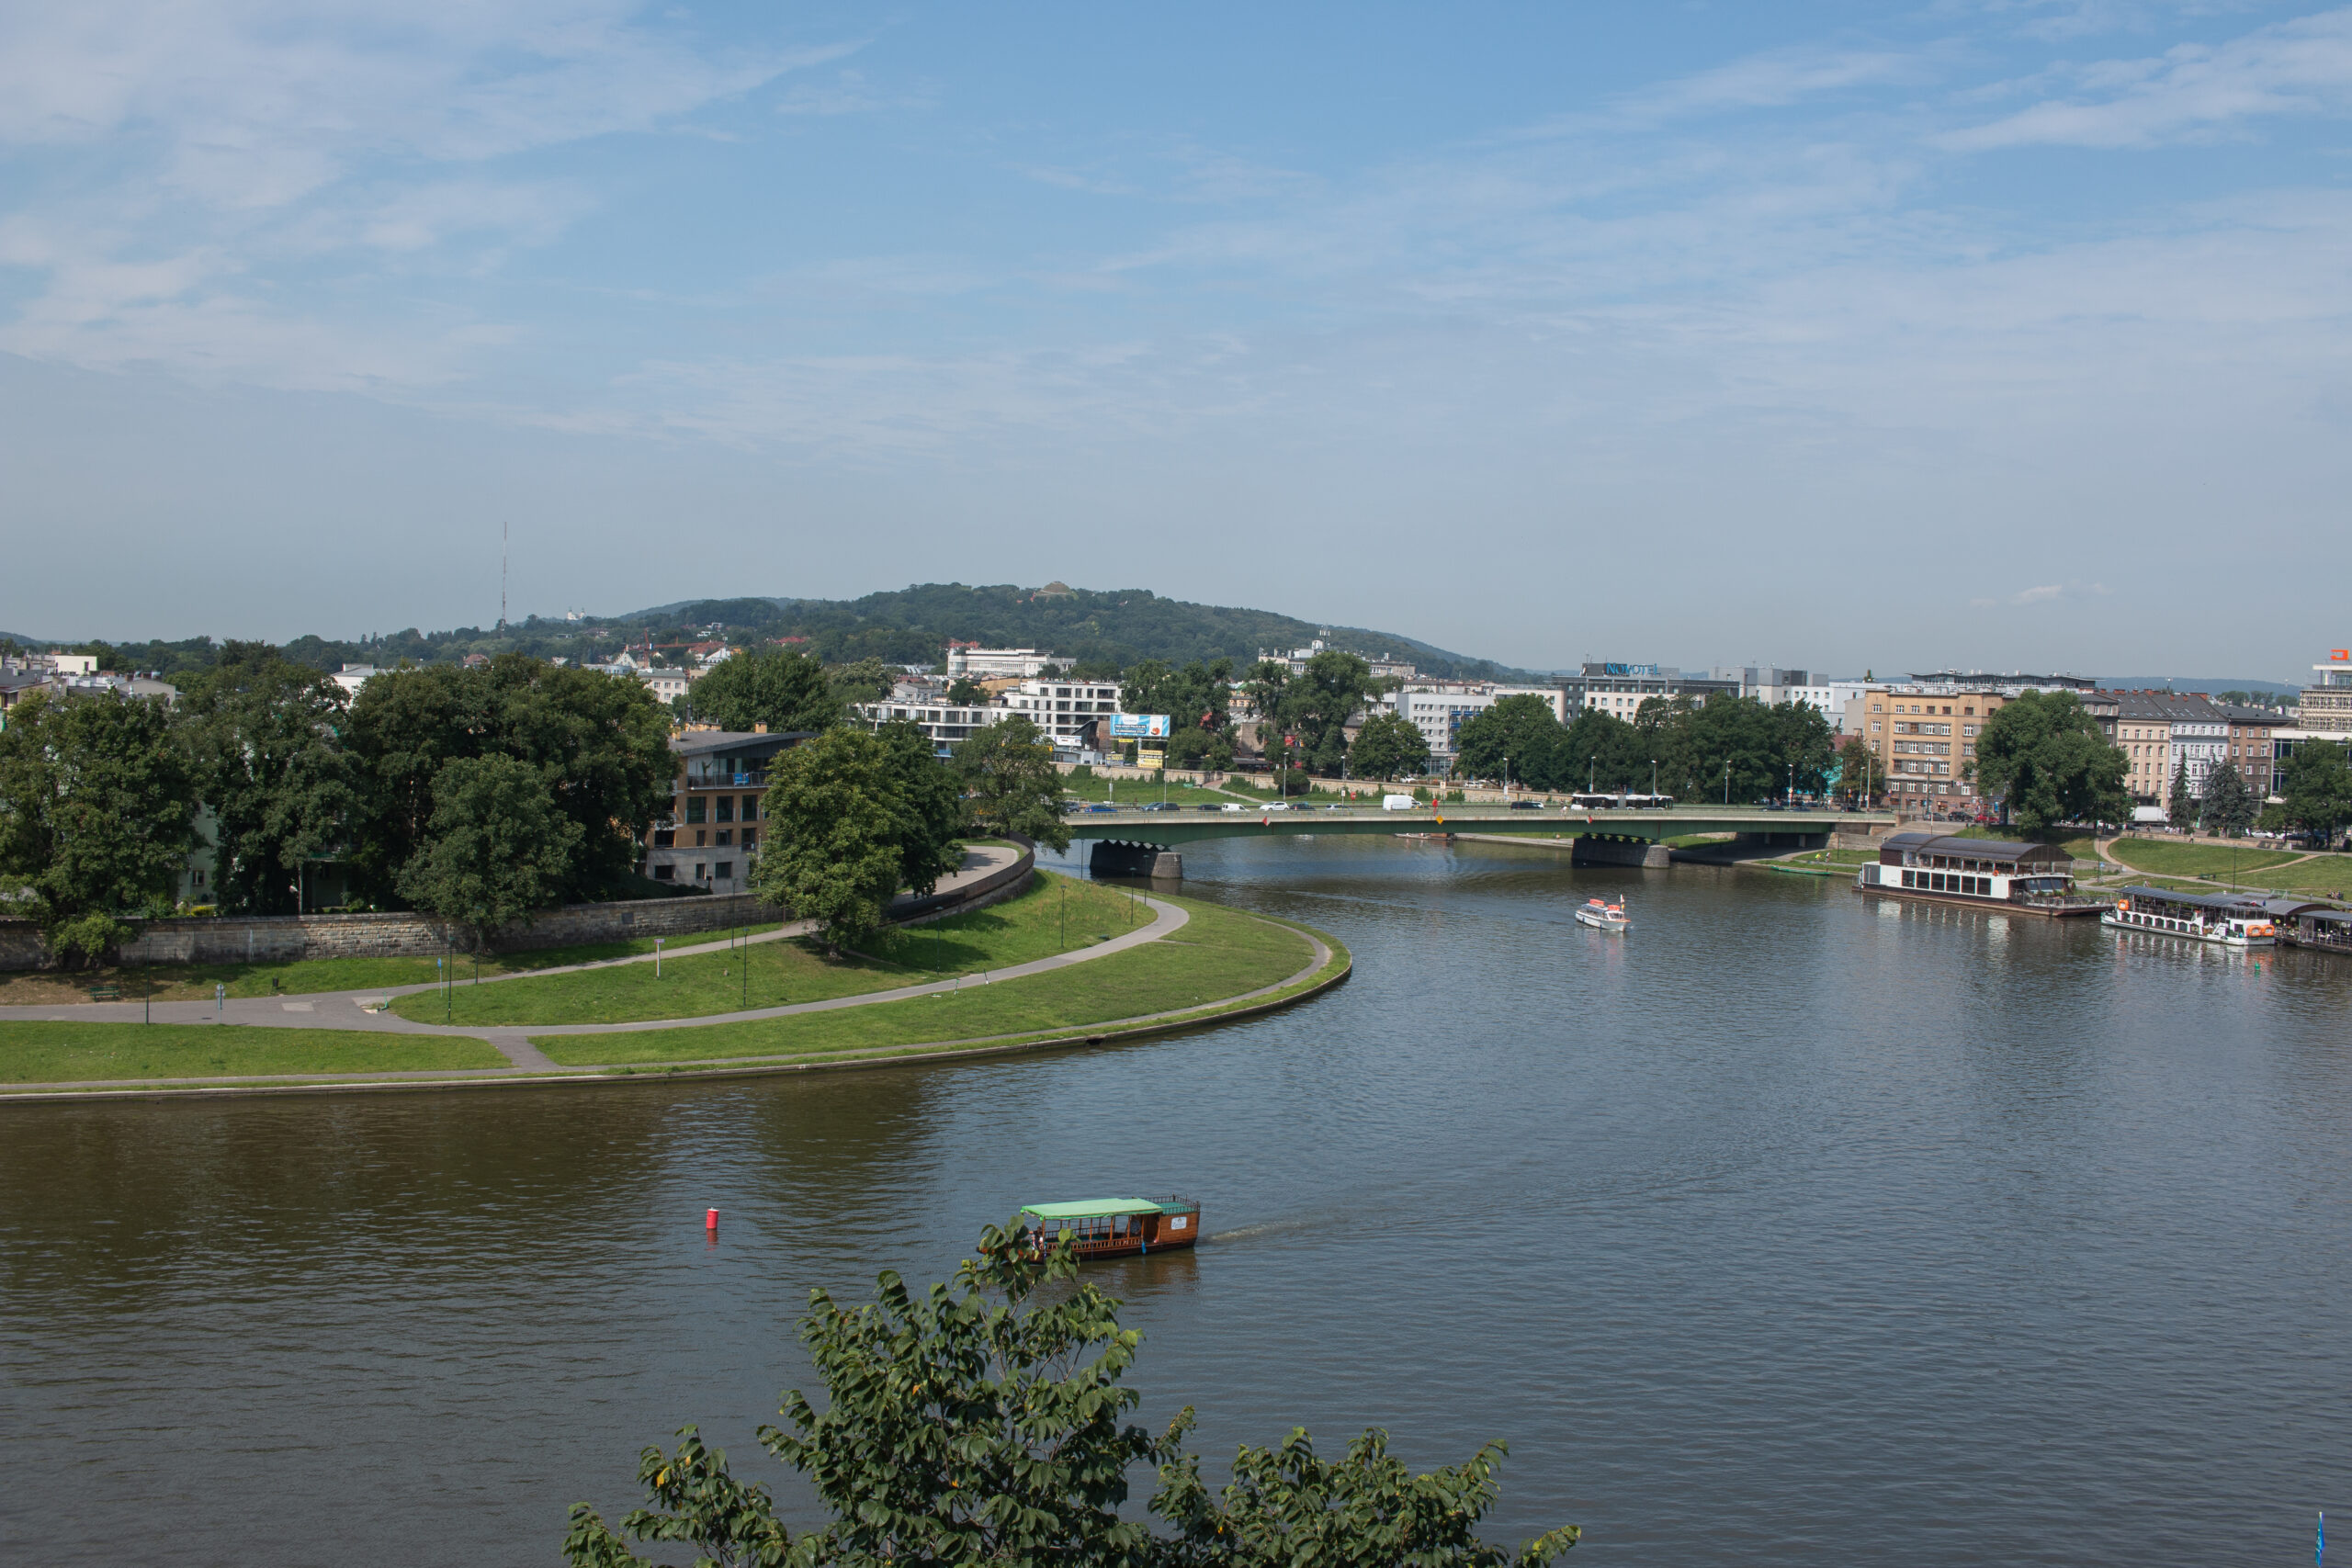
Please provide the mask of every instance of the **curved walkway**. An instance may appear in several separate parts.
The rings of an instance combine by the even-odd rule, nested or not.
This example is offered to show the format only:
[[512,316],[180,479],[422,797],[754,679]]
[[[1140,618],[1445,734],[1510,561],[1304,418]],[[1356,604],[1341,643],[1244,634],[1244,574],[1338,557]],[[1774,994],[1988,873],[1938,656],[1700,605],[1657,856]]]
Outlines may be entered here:
[[[529,1035],[628,1032],[749,1021],[886,1002],[1050,972],[1165,938],[1189,922],[1187,911],[1142,895],[1154,918],[1148,924],[1090,949],[1056,955],[973,977],[958,977],[881,992],[696,1018],[584,1025],[458,1028],[421,1024],[383,1013],[346,1027],[380,1028],[387,1032],[479,1038],[500,1049],[511,1065],[503,1067],[188,1078],[104,1080],[11,1085],[0,1089],[0,1100],[153,1095],[158,1091],[234,1094],[285,1089],[516,1082],[539,1084],[610,1081],[632,1069],[669,1077],[702,1071],[731,1074],[797,1071],[830,1066],[871,1066],[1002,1051],[1012,1042],[1044,1044],[1077,1041],[1093,1043],[1162,1030],[1173,1021],[1197,1016],[1204,1022],[1274,1005],[1278,994],[1317,974],[1334,961],[1333,947],[1311,930],[1284,924],[1308,941],[1308,963],[1280,981],[1194,1008],[1164,1010],[1037,1036],[1036,1032],[958,1039],[831,1055],[821,1061],[780,1059],[776,1055],[564,1068],[530,1045]],[[302,1026],[311,1021],[281,1015],[267,1021]]]

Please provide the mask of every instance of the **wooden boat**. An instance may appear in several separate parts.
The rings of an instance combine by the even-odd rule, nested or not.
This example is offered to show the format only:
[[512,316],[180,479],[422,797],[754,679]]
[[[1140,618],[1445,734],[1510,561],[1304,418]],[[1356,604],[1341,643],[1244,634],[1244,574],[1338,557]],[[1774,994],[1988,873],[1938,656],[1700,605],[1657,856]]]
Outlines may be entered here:
[[1628,929],[1630,921],[1622,902],[1610,902],[1596,897],[1574,911],[1575,919],[1580,923],[1607,931],[1623,932]]
[[1080,1261],[1127,1256],[1147,1256],[1150,1251],[1194,1246],[1200,1235],[1199,1204],[1193,1200],[1171,1196],[1153,1199],[1124,1198],[1031,1204],[1019,1211],[1035,1251],[1040,1255],[1064,1233],[1069,1234]]
[[2115,930],[2149,931],[2238,948],[2273,946],[2278,938],[2271,913],[2263,900],[2243,896],[2189,894],[2143,886],[2126,888],[2116,906],[2102,916],[2102,923]]

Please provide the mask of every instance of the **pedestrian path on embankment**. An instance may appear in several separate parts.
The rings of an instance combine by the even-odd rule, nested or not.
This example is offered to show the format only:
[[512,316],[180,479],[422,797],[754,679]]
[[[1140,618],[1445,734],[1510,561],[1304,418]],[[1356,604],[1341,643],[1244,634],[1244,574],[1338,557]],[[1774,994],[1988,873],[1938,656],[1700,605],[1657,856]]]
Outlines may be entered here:
[[[1147,923],[1089,946],[1001,968],[853,995],[688,1017],[589,1023],[452,1026],[402,1018],[379,1009],[384,991],[244,999],[238,1021],[173,1029],[205,1048],[243,1041],[381,1037],[386,1051],[460,1049],[476,1042],[496,1054],[482,1064],[351,1070],[62,1077],[0,1085],[0,1100],[167,1094],[215,1094],[605,1081],[642,1074],[742,1073],[801,1070],[1135,1037],[1288,1004],[1343,979],[1350,963],[1343,948],[1308,929],[1169,897],[1136,897]],[[62,1021],[56,1009],[33,1010],[39,1020],[0,1020],[0,1064],[6,1064],[10,1038],[36,1022],[82,1032],[94,1008],[81,1008]],[[131,1043],[154,1037],[136,1023],[94,1026]],[[909,1011],[922,1001],[948,1005]]]

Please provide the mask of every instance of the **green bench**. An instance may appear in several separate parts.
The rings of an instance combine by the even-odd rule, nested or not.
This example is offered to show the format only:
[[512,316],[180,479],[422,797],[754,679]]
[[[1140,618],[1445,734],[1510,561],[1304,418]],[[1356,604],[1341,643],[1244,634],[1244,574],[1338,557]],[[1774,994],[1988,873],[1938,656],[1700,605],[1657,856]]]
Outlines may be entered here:
[[121,993],[119,987],[111,985],[101,985],[90,987],[89,992],[90,998],[94,1001],[116,1001],[121,999]]

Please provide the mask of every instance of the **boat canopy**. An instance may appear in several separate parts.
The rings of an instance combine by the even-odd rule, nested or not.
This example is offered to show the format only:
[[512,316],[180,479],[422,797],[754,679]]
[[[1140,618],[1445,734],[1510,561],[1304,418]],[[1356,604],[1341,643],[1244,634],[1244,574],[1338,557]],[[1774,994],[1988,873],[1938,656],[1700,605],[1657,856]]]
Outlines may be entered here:
[[2061,846],[1973,838],[1916,830],[1888,834],[1881,840],[1882,863],[1893,864],[1941,865],[1943,862],[1930,857],[1976,862],[1990,872],[1996,864],[2023,867],[2052,863],[2063,869],[2071,863],[2072,852]]
[[1164,1213],[1191,1213],[1197,1210],[1197,1204],[1177,1199],[1114,1198],[1023,1205],[1020,1213],[1044,1220],[1077,1219],[1125,1215]]
[[2266,900],[2245,895],[2204,894],[2173,891],[2146,886],[2132,886],[2119,890],[2118,897],[2135,905],[2143,902],[2202,909],[2248,918],[2262,918],[2269,913]]

